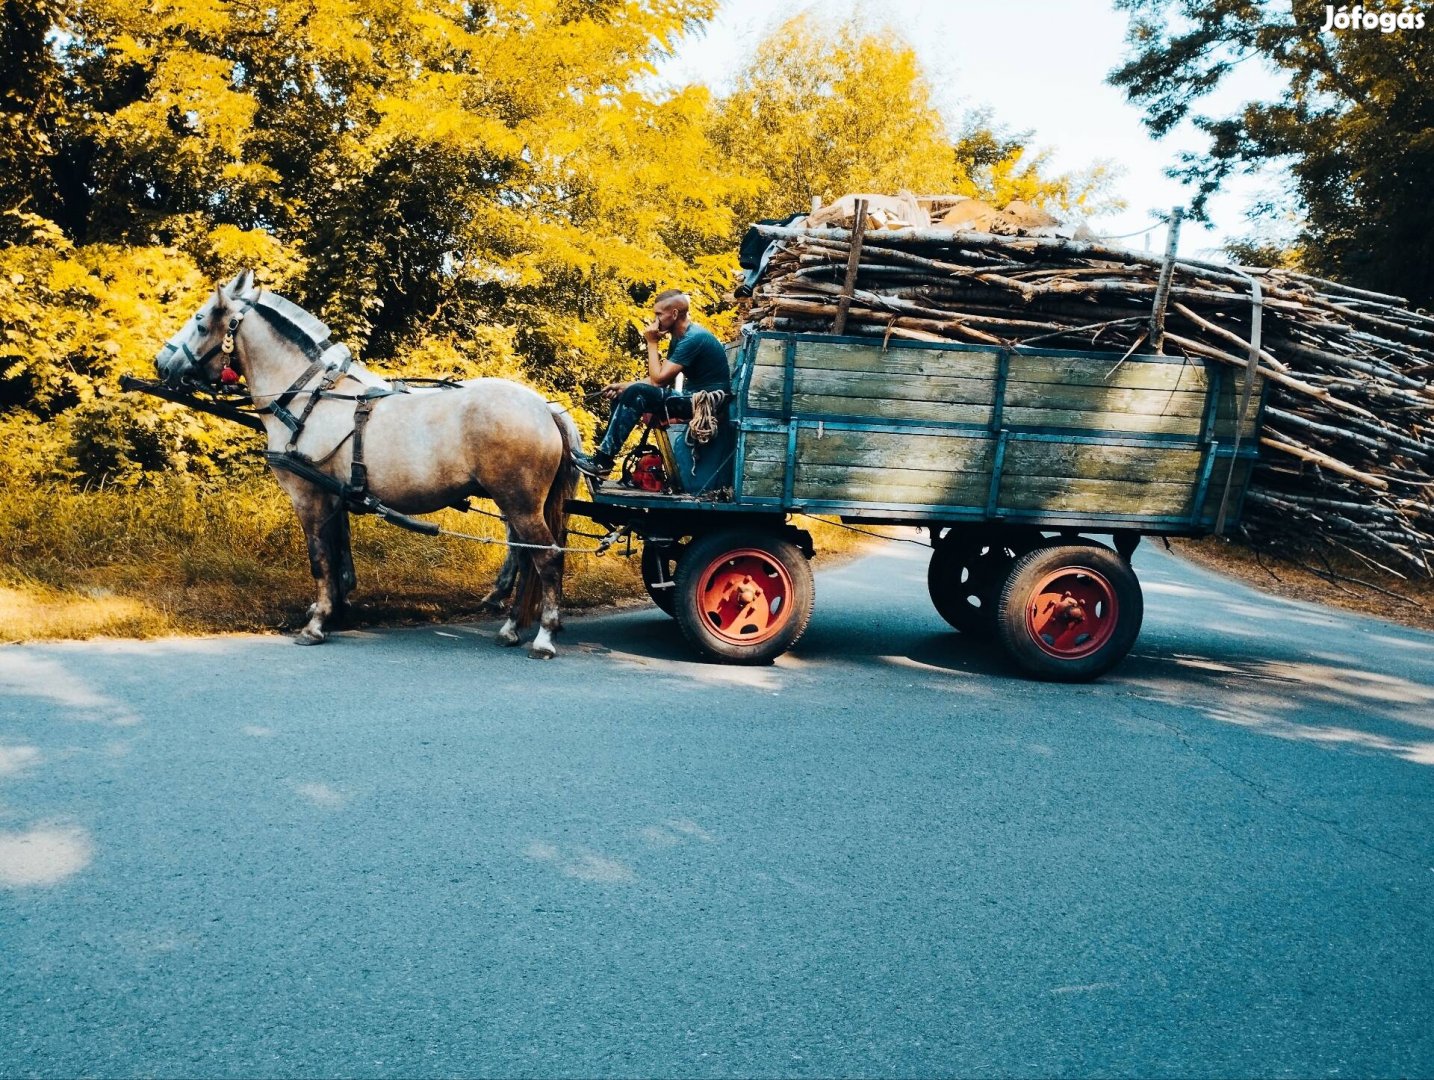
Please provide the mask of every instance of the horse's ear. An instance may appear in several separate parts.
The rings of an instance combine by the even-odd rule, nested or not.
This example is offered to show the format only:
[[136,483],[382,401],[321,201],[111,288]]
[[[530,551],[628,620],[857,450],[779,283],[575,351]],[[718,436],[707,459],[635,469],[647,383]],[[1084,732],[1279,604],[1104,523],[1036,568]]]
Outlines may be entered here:
[[223,289],[230,299],[237,299],[242,297],[252,289],[254,280],[253,270],[244,269],[231,280]]

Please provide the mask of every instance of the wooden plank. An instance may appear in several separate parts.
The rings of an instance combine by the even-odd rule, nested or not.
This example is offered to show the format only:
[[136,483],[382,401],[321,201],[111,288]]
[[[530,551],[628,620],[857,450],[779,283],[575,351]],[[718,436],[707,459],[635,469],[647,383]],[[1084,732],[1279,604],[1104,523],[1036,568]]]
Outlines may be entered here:
[[1044,428],[1065,429],[1073,432],[1154,434],[1175,435],[1196,438],[1202,433],[1202,416],[1156,415],[1117,412],[1098,414],[1036,408],[1018,408],[1006,407],[1003,416],[1003,425],[1008,428]]
[[[864,502],[895,504],[979,506],[984,504],[989,476],[987,472],[941,472],[886,468],[868,468],[833,465],[812,465],[799,461],[793,483],[793,499],[810,500]],[[754,488],[780,490],[783,464],[776,461],[756,461],[747,466],[745,474]]]
[[1057,477],[1168,483],[1185,483],[1193,490],[1198,481],[1202,458],[1200,450],[1163,447],[1154,445],[1135,447],[1025,440],[1012,437],[1007,443],[1002,476]]
[[1110,413],[1134,413],[1150,415],[1203,416],[1206,404],[1205,391],[1195,392],[1161,389],[1115,388],[1015,381],[1008,380],[1005,399],[1006,408],[1031,408],[1091,413],[1097,416]]
[[[816,393],[794,388],[792,399],[793,414],[799,416],[829,416],[878,421],[887,420],[982,424],[989,423],[992,411],[991,404],[916,399],[900,397],[859,397],[844,393],[838,394]],[[781,377],[769,378],[760,371],[754,375],[747,399],[747,408],[779,413],[782,408]],[[927,393],[956,393],[951,389],[927,390]],[[920,386],[912,386],[913,390],[919,392]]]
[[[1217,459],[1214,464],[1210,479],[1210,483],[1202,507],[1202,518],[1208,519],[1212,524],[1218,512],[1230,466],[1228,459]],[[1231,484],[1231,492],[1226,524],[1227,530],[1236,523],[1234,511],[1240,504],[1240,495],[1249,482],[1253,465],[1250,459],[1242,459],[1236,463]]]
[[885,402],[878,399],[840,397],[802,394],[793,396],[793,414],[800,416],[826,416],[883,422],[895,420],[932,423],[958,423],[980,425],[989,423],[993,407],[984,405],[913,401]]
[[[824,342],[798,342],[792,408],[796,415],[980,424],[990,423],[997,357],[996,351],[959,352],[950,350],[894,349]],[[1117,354],[1108,363],[1105,358],[1012,355],[1003,425],[1089,432],[1168,434],[1198,438],[1208,390],[1208,374],[1202,364],[1147,361],[1132,356],[1116,367]],[[760,339],[748,402],[750,408],[781,412],[785,356],[783,340]],[[1223,380],[1216,436],[1222,443],[1233,440],[1231,419],[1238,402],[1237,388],[1229,378]],[[1253,405],[1242,431],[1242,439],[1253,438],[1256,428]]]
[[774,475],[769,471],[759,468],[758,463],[774,460],[785,462],[786,432],[756,432],[746,431],[739,436],[743,441],[743,458],[742,491],[744,496],[759,498],[781,497],[783,490],[781,470]]
[[[994,401],[995,383],[991,380],[915,376],[874,372],[845,372],[796,370],[793,380],[793,396],[808,395],[862,399],[873,399],[877,402],[931,401],[989,405]],[[763,368],[754,372],[747,400],[755,407],[771,408],[781,398],[783,373],[779,369]],[[866,401],[860,408],[869,409],[872,402]],[[884,414],[889,411],[878,404]]]
[[998,505],[1003,510],[1034,510],[1100,514],[1167,516],[1188,514],[1193,496],[1193,485],[1187,483],[1167,484],[1098,479],[1011,476],[1003,475]]
[[757,342],[755,361],[756,366],[773,366],[780,367],[784,366],[785,342],[777,339],[761,338]]
[[1120,353],[1112,353],[1109,358],[1096,358],[1041,356],[1027,356],[1013,353],[1010,362],[1011,378],[1022,382],[1114,387],[1118,388],[1178,390],[1204,393],[1209,381],[1204,365],[1194,360],[1184,363],[1158,362],[1133,356],[1120,363]]
[[[798,437],[798,460],[806,464],[853,466],[872,468],[904,468],[922,471],[989,471],[992,462],[993,442],[987,437],[971,438],[883,432],[824,430],[820,435],[814,428],[802,427]],[[769,442],[754,447],[749,444],[747,460],[777,460],[782,456],[780,447]]]
[[[1227,379],[1225,390],[1218,400],[1216,409],[1217,427],[1217,435],[1221,432],[1233,432],[1234,426],[1233,421],[1239,410],[1241,391],[1239,386],[1231,387]],[[1250,438],[1256,429],[1260,403],[1261,381],[1257,380],[1250,398],[1248,409],[1242,429],[1242,438]]]
[[[879,346],[799,341],[796,345],[796,364],[799,369],[871,372],[961,378],[994,378],[999,363],[996,351],[973,351],[897,348],[882,350]],[[759,366],[782,366],[783,354],[777,343],[763,339],[759,346],[757,360]]]

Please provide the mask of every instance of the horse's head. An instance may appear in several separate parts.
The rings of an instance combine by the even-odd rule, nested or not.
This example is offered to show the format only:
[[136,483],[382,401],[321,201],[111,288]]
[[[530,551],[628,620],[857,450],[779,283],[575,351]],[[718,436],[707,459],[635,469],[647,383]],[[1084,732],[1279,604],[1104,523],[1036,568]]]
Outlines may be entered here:
[[162,380],[173,387],[183,384],[215,384],[220,382],[234,355],[234,338],[241,322],[260,292],[254,285],[252,271],[244,270],[225,286],[220,286],[199,310],[162,348],[156,356],[156,367]]

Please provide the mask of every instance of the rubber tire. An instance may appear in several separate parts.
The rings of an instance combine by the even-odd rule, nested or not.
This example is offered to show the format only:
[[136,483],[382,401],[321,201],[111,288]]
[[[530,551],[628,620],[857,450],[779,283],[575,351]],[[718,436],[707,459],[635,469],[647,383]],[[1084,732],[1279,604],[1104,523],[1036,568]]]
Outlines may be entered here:
[[[793,543],[769,533],[728,530],[696,539],[688,546],[678,566],[676,580],[676,619],[687,641],[706,658],[729,664],[755,665],[769,663],[794,645],[808,626],[814,603],[814,583],[809,561]],[[700,595],[704,576],[724,554],[754,548],[782,565],[793,583],[786,622],[773,637],[754,645],[743,645],[724,640],[712,632],[700,608]]]
[[1000,589],[1010,568],[1019,557],[1039,544],[1042,538],[1037,530],[1007,531],[992,533],[954,529],[934,544],[927,577],[928,591],[936,611],[951,627],[964,634],[986,636],[994,632]]
[[[649,595],[655,605],[667,615],[674,616],[676,605],[676,586],[654,590],[653,583],[662,580],[675,583],[675,569],[680,563],[683,552],[682,546],[644,542],[640,562],[643,581]],[[665,574],[659,564],[663,560],[667,565]]]
[[[1143,619],[1143,594],[1134,572],[1123,558],[1102,544],[1086,543],[1044,546],[1026,554],[1016,561],[1003,584],[997,609],[996,638],[1017,665],[1029,674],[1047,681],[1085,682],[1104,674],[1128,654],[1137,639]],[[1105,578],[1115,593],[1116,622],[1109,639],[1097,650],[1083,657],[1064,659],[1052,655],[1035,642],[1027,626],[1026,610],[1032,591],[1046,575],[1064,568],[1093,570]]]

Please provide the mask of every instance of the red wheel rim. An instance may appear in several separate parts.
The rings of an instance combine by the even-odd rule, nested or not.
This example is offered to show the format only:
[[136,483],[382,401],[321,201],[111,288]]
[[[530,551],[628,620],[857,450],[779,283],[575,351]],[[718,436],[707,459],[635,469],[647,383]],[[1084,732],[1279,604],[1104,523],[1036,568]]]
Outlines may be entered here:
[[726,553],[708,565],[699,580],[698,605],[707,628],[717,637],[732,644],[751,645],[762,643],[779,633],[789,620],[793,587],[791,576],[781,562],[765,552],[755,549],[743,549]]
[[1078,659],[1094,653],[1107,643],[1114,632],[1120,614],[1114,588],[1105,577],[1093,570],[1082,567],[1063,567],[1045,575],[1031,592],[1026,608],[1026,628],[1032,640],[1045,652],[1060,659]]

